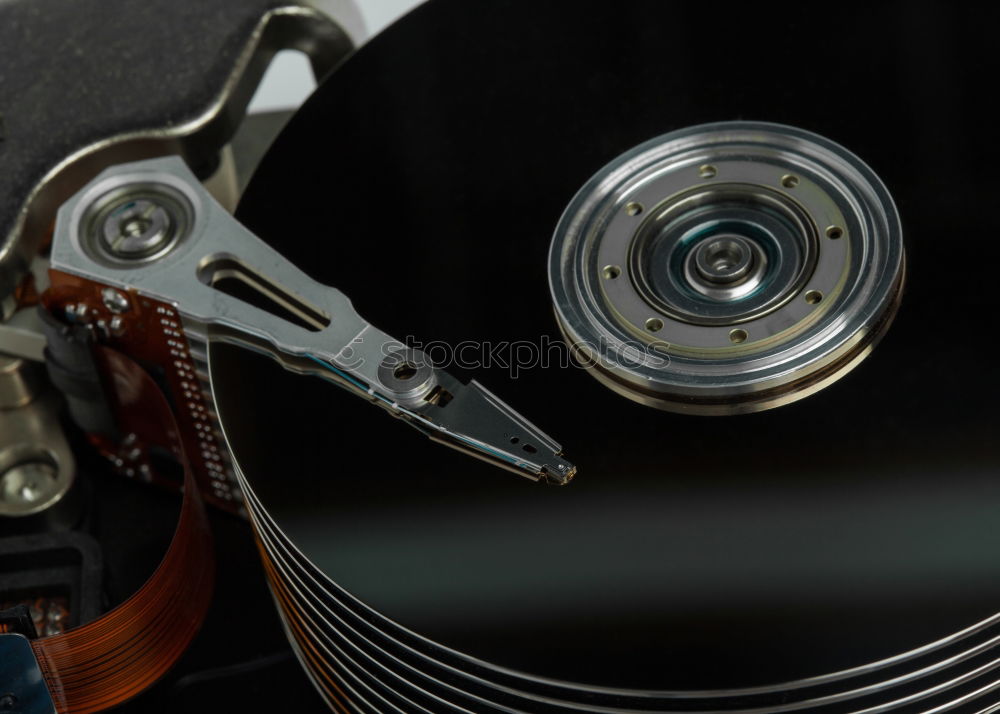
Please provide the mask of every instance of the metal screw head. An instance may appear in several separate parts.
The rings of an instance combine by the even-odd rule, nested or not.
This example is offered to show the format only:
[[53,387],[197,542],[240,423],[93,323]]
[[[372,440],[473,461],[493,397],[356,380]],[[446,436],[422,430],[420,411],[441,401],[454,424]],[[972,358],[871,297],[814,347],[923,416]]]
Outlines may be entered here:
[[58,485],[57,470],[52,464],[41,461],[31,461],[14,465],[0,476],[0,500],[13,507],[22,506],[27,509],[38,503],[50,498],[54,490]]
[[121,314],[126,312],[131,308],[128,299],[122,294],[113,288],[107,287],[102,290],[102,299],[104,306],[114,314]]
[[140,198],[128,202],[107,215],[101,228],[101,235],[106,248],[114,257],[129,259],[140,259],[153,255],[167,244],[172,237],[174,222],[170,213],[164,205],[146,198]]

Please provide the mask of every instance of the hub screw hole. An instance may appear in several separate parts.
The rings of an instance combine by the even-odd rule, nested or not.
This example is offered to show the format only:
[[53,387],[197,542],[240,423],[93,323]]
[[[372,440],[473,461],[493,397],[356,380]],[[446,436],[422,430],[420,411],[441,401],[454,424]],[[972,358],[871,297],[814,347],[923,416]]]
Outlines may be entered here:
[[653,317],[649,319],[645,322],[645,326],[648,331],[653,332],[657,332],[663,328],[664,324],[661,319]]
[[630,202],[625,206],[626,213],[630,216],[634,216],[639,215],[643,210],[643,205],[637,202]]
[[789,189],[795,188],[799,182],[799,178],[796,176],[791,174],[787,174],[781,177],[781,185],[786,188]]
[[717,170],[715,166],[708,164],[706,164],[699,167],[699,176],[704,179],[709,179],[713,178],[717,176]]
[[618,278],[621,274],[621,270],[619,266],[613,265],[608,265],[603,270],[603,274],[606,279],[611,280]]
[[402,362],[393,369],[393,376],[397,379],[403,381],[409,380],[416,376],[417,372],[416,366],[407,362]]
[[826,229],[826,236],[831,239],[834,240],[840,239],[844,233],[843,229],[838,226],[831,226]]
[[745,342],[749,336],[746,330],[737,328],[730,331],[729,336],[732,343],[739,344]]
[[823,299],[823,295],[820,291],[814,290],[809,290],[805,295],[805,301],[809,304],[815,305],[819,303]]

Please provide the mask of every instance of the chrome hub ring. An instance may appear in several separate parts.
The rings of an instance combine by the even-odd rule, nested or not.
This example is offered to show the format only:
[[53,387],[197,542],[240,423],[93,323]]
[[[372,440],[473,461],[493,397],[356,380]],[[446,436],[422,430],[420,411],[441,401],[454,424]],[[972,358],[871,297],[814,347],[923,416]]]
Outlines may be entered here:
[[[764,266],[762,261],[766,260],[755,243],[738,234],[729,234],[721,233],[702,239],[698,246],[689,251],[688,263],[685,267],[685,276],[692,285],[706,287],[706,282],[712,285],[730,285],[745,284],[747,276],[754,275],[759,277]],[[692,262],[695,270],[690,270]]]
[[773,124],[729,122],[682,129],[641,145],[606,166],[576,195],[558,225],[550,253],[549,276],[557,319],[575,354],[602,382],[633,399],[666,409],[710,414],[758,411],[800,398],[834,381],[863,358],[888,326],[897,305],[904,273],[904,250],[897,211],[885,186],[861,160],[835,143],[800,129]]

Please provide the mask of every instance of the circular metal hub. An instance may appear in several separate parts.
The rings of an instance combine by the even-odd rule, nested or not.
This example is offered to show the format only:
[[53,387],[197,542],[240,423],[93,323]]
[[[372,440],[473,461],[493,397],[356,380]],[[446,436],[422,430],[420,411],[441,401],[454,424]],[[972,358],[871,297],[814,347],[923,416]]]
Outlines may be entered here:
[[643,144],[603,168],[574,198],[557,228],[550,254],[550,281],[557,317],[574,353],[601,381],[632,399],[670,410],[711,414],[746,412],[770,408],[817,391],[859,363],[888,326],[898,301],[904,270],[904,252],[897,211],[885,186],[861,160],[835,143],[800,129],[772,124],[729,122],[688,128]]
[[193,225],[196,199],[191,191],[166,174],[162,181],[150,179],[146,176],[120,174],[94,186],[79,206],[79,221],[76,235],[82,249],[93,259],[109,267],[127,268],[163,258],[186,239]]

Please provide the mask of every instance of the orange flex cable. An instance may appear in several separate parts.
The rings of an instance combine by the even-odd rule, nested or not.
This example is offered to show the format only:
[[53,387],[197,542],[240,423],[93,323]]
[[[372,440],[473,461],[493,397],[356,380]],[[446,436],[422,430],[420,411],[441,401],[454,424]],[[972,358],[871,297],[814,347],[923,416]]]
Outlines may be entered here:
[[[32,647],[59,713],[84,714],[117,706],[145,690],[170,669],[191,642],[204,619],[211,598],[214,575],[211,534],[196,483],[179,439],[175,439],[175,452],[184,467],[183,499],[175,532],[163,560],[142,588],[110,612],[90,623],[58,635],[33,640]],[[119,413],[126,416],[131,409],[143,409],[145,419],[156,418],[164,434],[179,434],[177,424],[165,398],[150,376],[132,360],[109,348],[98,347],[98,355],[115,378],[108,382],[130,385],[129,397],[114,393]]]

